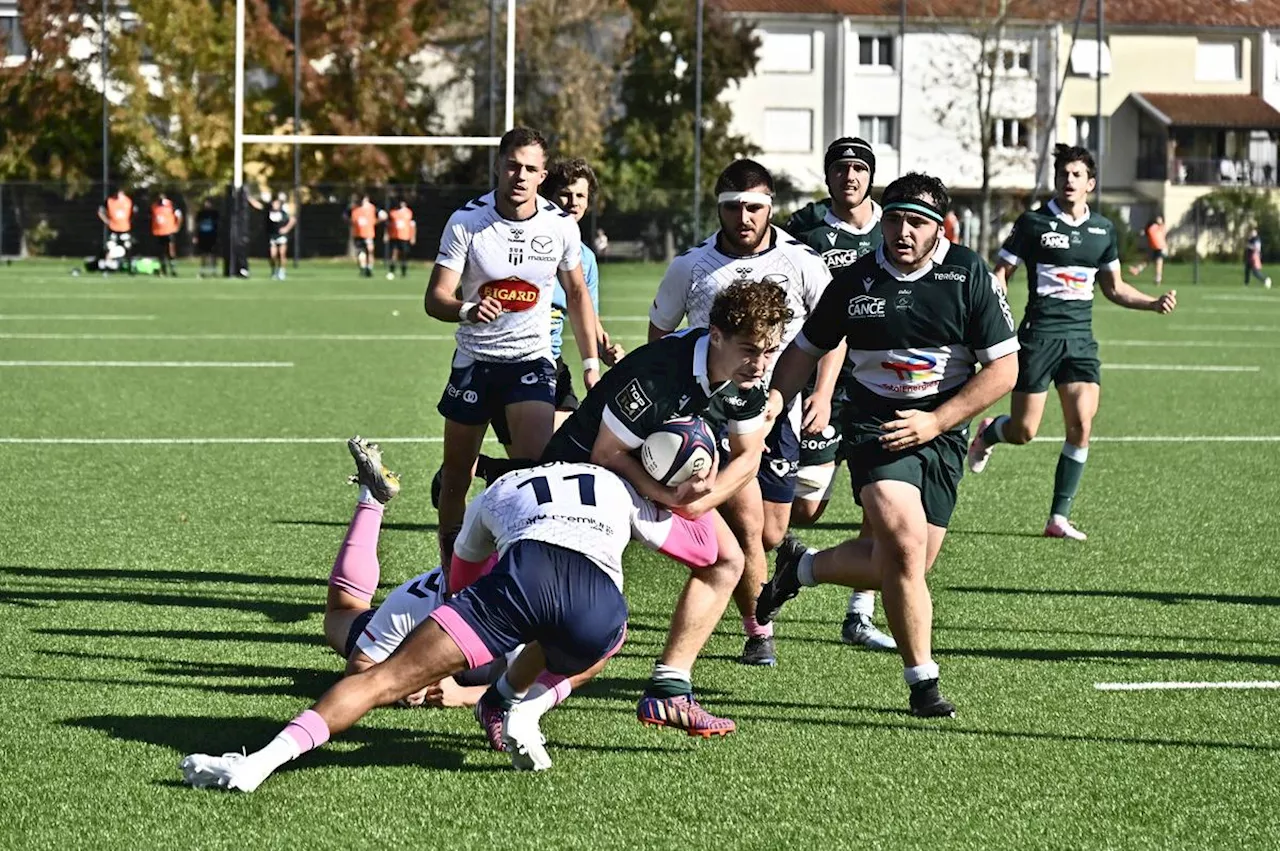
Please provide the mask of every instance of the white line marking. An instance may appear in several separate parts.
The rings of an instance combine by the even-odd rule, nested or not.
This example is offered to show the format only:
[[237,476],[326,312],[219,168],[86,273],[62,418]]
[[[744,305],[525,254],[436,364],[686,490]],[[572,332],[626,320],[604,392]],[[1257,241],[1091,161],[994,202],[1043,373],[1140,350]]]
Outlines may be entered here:
[[1213,301],[1259,302],[1262,302],[1280,305],[1280,299],[1268,296],[1256,295],[1231,295],[1219,294],[1217,295],[1205,295],[1203,299]]
[[1112,363],[1103,365],[1103,371],[1112,370],[1165,371],[1188,372],[1260,372],[1260,366],[1195,365],[1163,364],[1122,364]]
[[[299,445],[321,444],[325,445],[344,444],[348,437],[222,437],[162,438],[34,438],[0,437],[0,444],[41,445],[248,445],[252,444]],[[438,436],[371,438],[379,444],[433,444],[442,442],[443,438]],[[495,443],[497,439],[489,435],[485,442]]]
[[1114,340],[1105,340],[1098,340],[1104,346],[1170,348],[1242,348],[1249,349],[1272,348],[1280,348],[1280,343],[1274,342],[1218,341],[1188,340],[1134,340],[1130,339]]
[[136,341],[241,341],[358,342],[455,341],[455,335],[411,334],[241,334],[219,333],[166,334],[160,333],[103,333],[16,332],[12,333],[0,333],[0,339],[25,340],[95,340]]
[[211,361],[57,361],[35,360],[0,361],[0,367],[37,367],[136,368],[290,368],[295,365],[291,362],[233,362]]
[[1118,683],[1095,683],[1094,688],[1101,691],[1132,691],[1165,690],[1216,689],[1280,689],[1280,681],[1235,681],[1215,682],[1174,681],[1170,682]]
[[44,320],[53,321],[152,321],[158,318],[154,315],[100,314],[0,314],[0,320],[17,321],[40,321]]
[[1280,326],[1274,325],[1266,325],[1262,326],[1254,325],[1169,325],[1170,330],[1187,331],[1200,331],[1259,332],[1280,332]]
[[[147,437],[141,438],[119,437],[0,437],[0,444],[23,445],[242,445],[258,444],[299,445],[345,443],[347,437]],[[1093,436],[1090,442],[1143,443],[1189,443],[1194,442],[1227,443],[1280,443],[1280,435],[1231,436],[1227,435],[1203,436]],[[443,442],[441,436],[403,436],[399,437],[370,437],[376,442],[384,444],[433,444]],[[1061,444],[1064,438],[1060,436],[1037,436],[1033,442]],[[495,437],[486,437],[486,442],[495,442]]]

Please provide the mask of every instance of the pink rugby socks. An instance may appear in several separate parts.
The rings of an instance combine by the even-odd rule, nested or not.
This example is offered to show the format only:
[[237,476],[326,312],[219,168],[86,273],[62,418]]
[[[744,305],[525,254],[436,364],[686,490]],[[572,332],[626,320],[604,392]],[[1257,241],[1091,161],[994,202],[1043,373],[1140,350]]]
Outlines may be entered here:
[[384,508],[382,504],[372,499],[366,500],[362,498],[358,503],[344,539],[338,552],[329,580],[329,585],[336,587],[366,602],[370,602],[376,592],[380,575],[380,568],[377,556],[377,547]]

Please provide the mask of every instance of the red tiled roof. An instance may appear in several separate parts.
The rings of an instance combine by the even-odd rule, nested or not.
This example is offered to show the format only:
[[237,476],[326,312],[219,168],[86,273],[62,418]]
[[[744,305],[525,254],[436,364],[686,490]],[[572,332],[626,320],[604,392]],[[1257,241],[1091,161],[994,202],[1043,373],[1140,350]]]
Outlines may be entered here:
[[1140,93],[1132,96],[1162,115],[1170,127],[1204,127],[1238,129],[1280,129],[1280,112],[1258,96],[1241,94],[1200,94]]
[[[1280,0],[1111,0],[1104,7],[1104,23],[1118,25],[1160,25],[1174,27],[1234,27],[1260,29],[1280,28]],[[745,13],[840,15],[858,17],[898,18],[900,0],[709,0],[712,4],[728,12]],[[995,0],[907,0],[908,18],[963,18],[981,15],[983,8],[995,8]],[[1074,0],[1012,0],[1013,18],[1021,20],[1074,22],[1079,3]],[[1084,21],[1093,22],[1096,2],[1087,0]]]

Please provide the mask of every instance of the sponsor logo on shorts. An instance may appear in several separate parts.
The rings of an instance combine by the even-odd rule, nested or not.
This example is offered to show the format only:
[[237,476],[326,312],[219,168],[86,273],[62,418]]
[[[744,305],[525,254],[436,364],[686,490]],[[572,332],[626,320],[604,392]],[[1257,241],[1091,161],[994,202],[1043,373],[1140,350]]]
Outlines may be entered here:
[[848,316],[853,319],[874,318],[885,318],[885,299],[873,297],[866,295],[860,295],[851,300],[848,305]]
[[463,401],[468,404],[475,404],[478,400],[478,394],[472,390],[466,390],[462,395]]
[[540,289],[532,283],[516,277],[492,281],[481,285],[480,292],[481,297],[490,297],[498,300],[506,311],[515,312],[520,312],[531,309],[538,303],[540,296]]
[[641,414],[652,406],[652,400],[647,396],[638,379],[631,379],[615,397],[615,401],[626,418],[634,422],[638,419]]
[[521,378],[522,384],[529,385],[534,385],[538,383],[540,379],[539,375],[533,372],[524,374]]
[[446,394],[451,398],[457,398],[461,395],[461,391],[452,384],[452,383],[448,383],[446,389]]
[[772,474],[778,478],[787,478],[798,471],[798,462],[794,462],[783,459],[771,459],[769,462],[769,467]]
[[826,449],[839,442],[840,438],[837,434],[833,426],[829,425],[822,430],[820,434],[808,436],[802,438],[800,444],[802,450],[811,451],[820,451]]
[[1053,232],[1047,232],[1041,235],[1040,243],[1042,248],[1059,249],[1069,249],[1071,243],[1069,237],[1065,234]]
[[939,280],[963,282],[968,278],[963,272],[955,271],[936,271],[932,274],[935,280]]

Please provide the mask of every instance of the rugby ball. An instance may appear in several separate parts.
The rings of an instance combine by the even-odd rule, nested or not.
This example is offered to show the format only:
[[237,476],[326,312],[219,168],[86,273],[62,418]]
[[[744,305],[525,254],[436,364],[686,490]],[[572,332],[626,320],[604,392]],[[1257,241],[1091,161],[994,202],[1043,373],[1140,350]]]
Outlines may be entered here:
[[679,485],[694,476],[710,470],[716,456],[715,439],[708,425],[702,418],[690,416],[672,419],[664,423],[660,428],[645,439],[640,452],[642,462],[647,473],[663,485]]

